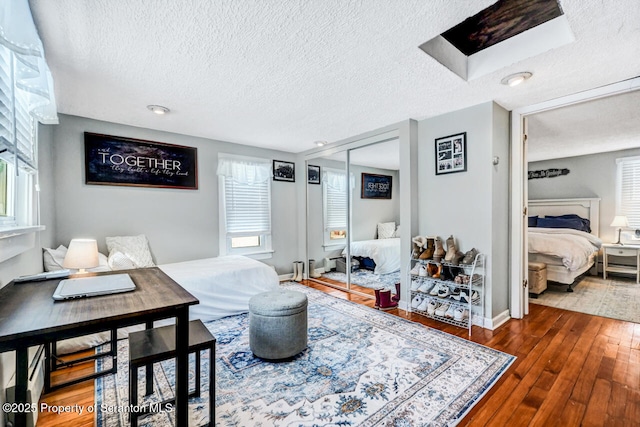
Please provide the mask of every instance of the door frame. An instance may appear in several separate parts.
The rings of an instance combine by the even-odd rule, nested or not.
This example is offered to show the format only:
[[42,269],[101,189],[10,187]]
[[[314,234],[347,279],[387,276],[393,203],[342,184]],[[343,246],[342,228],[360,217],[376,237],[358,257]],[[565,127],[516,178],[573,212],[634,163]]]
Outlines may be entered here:
[[510,317],[515,318],[522,318],[528,314],[528,288],[524,284],[528,274],[528,253],[525,249],[526,240],[525,231],[526,209],[528,209],[527,191],[524,187],[527,183],[526,144],[524,136],[525,121],[527,116],[542,112],[614,95],[622,94],[640,89],[640,76],[631,79],[528,106],[516,109],[511,112],[511,169],[510,242],[509,274],[510,278]]

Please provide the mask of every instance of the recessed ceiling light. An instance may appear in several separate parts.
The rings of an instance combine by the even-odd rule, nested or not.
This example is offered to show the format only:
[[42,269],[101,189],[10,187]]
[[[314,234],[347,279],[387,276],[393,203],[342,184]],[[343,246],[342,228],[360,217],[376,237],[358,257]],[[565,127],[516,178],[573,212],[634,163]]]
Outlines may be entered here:
[[501,81],[502,84],[507,85],[512,87],[516,86],[520,84],[531,77],[533,73],[527,72],[520,72],[508,76],[503,78]]
[[327,141],[315,141],[315,144],[319,147],[321,147],[327,144]]
[[171,111],[167,108],[159,105],[148,105],[147,108],[154,113],[159,115],[163,115],[168,113]]

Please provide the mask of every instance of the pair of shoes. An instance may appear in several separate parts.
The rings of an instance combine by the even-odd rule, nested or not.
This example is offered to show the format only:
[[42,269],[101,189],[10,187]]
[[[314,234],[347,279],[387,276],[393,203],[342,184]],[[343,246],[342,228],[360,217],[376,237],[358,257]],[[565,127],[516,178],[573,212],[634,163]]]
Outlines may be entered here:
[[444,317],[450,307],[450,304],[448,303],[442,303],[437,307],[435,311],[435,315],[438,316]]
[[441,285],[439,290],[437,296],[441,298],[445,298],[450,295],[451,295],[451,292],[449,287],[445,285]]
[[417,291],[421,285],[422,284],[420,280],[414,279],[413,279],[411,283],[411,291]]
[[392,300],[391,295],[391,290],[387,289],[374,289],[376,299],[375,308],[382,310],[389,310],[397,308],[398,304],[397,302]]
[[424,282],[417,290],[420,292],[425,293],[429,293],[429,292],[432,288],[433,284],[429,282]]
[[423,251],[420,256],[419,259],[425,260],[430,259],[434,256],[435,246],[435,242],[434,238],[426,237],[428,238],[422,238],[425,239],[425,243],[423,245]]
[[435,247],[434,251],[433,256],[434,261],[439,262],[441,262],[442,258],[445,256],[445,252],[442,244],[442,240],[438,237],[435,237],[434,240]]
[[428,274],[427,269],[428,268],[423,265],[421,265],[419,270],[419,274],[417,274],[421,277],[427,277]]
[[429,304],[429,300],[428,298],[424,298],[417,308],[418,311],[423,311],[423,312],[427,310],[428,302]]
[[450,262],[453,265],[459,265],[461,260],[464,258],[464,255],[461,251],[457,251]]
[[417,295],[412,299],[411,303],[411,307],[416,310],[421,303],[423,299],[423,297],[419,295]]
[[467,319],[468,315],[468,310],[461,307],[458,307],[454,310],[453,315],[453,319],[457,321],[464,321]]
[[471,264],[475,261],[477,254],[478,256],[478,251],[474,248],[473,248],[465,254],[463,259],[461,260],[462,264]]
[[421,264],[417,263],[416,263],[412,269],[410,270],[410,274],[413,275],[419,275],[419,271],[420,271]]
[[468,304],[470,301],[474,303],[480,302],[479,301],[480,297],[477,291],[472,291],[470,297],[467,290],[461,290],[459,294],[459,295],[452,296],[453,299],[457,301],[463,302]]
[[439,292],[441,287],[447,285],[436,284],[435,285],[431,290],[429,293],[432,296],[437,296]]
[[303,280],[304,276],[304,262],[302,261],[297,261],[293,262],[293,269],[292,280],[297,282],[301,282]]
[[436,302],[432,300],[430,300],[427,305],[426,310],[429,315],[434,315],[436,310],[439,306],[440,305]]
[[426,274],[430,277],[438,279],[440,276],[442,269],[442,268],[441,264],[433,264],[431,263],[427,265],[426,270]]

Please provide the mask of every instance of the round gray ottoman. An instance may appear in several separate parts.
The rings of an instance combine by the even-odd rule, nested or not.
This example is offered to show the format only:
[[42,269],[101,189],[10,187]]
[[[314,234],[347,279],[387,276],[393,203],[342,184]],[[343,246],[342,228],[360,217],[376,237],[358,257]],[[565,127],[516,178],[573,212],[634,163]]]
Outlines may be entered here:
[[260,358],[272,360],[291,358],[307,348],[307,298],[305,294],[297,291],[281,290],[262,292],[254,296],[249,301],[249,332],[250,348],[254,355]]

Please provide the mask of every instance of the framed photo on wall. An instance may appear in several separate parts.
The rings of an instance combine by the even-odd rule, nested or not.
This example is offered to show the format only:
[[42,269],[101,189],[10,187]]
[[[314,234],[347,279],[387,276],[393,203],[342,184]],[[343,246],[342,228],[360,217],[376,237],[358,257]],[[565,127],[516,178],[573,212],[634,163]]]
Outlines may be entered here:
[[362,173],[361,194],[361,199],[392,199],[392,176],[364,173]]
[[466,132],[439,138],[435,140],[435,159],[436,175],[446,174],[450,173],[467,171],[466,147]]
[[320,174],[321,170],[320,166],[310,165],[308,165],[308,184],[318,184],[318,186],[321,182]]
[[292,162],[273,160],[273,180],[280,181],[295,182],[295,164]]

